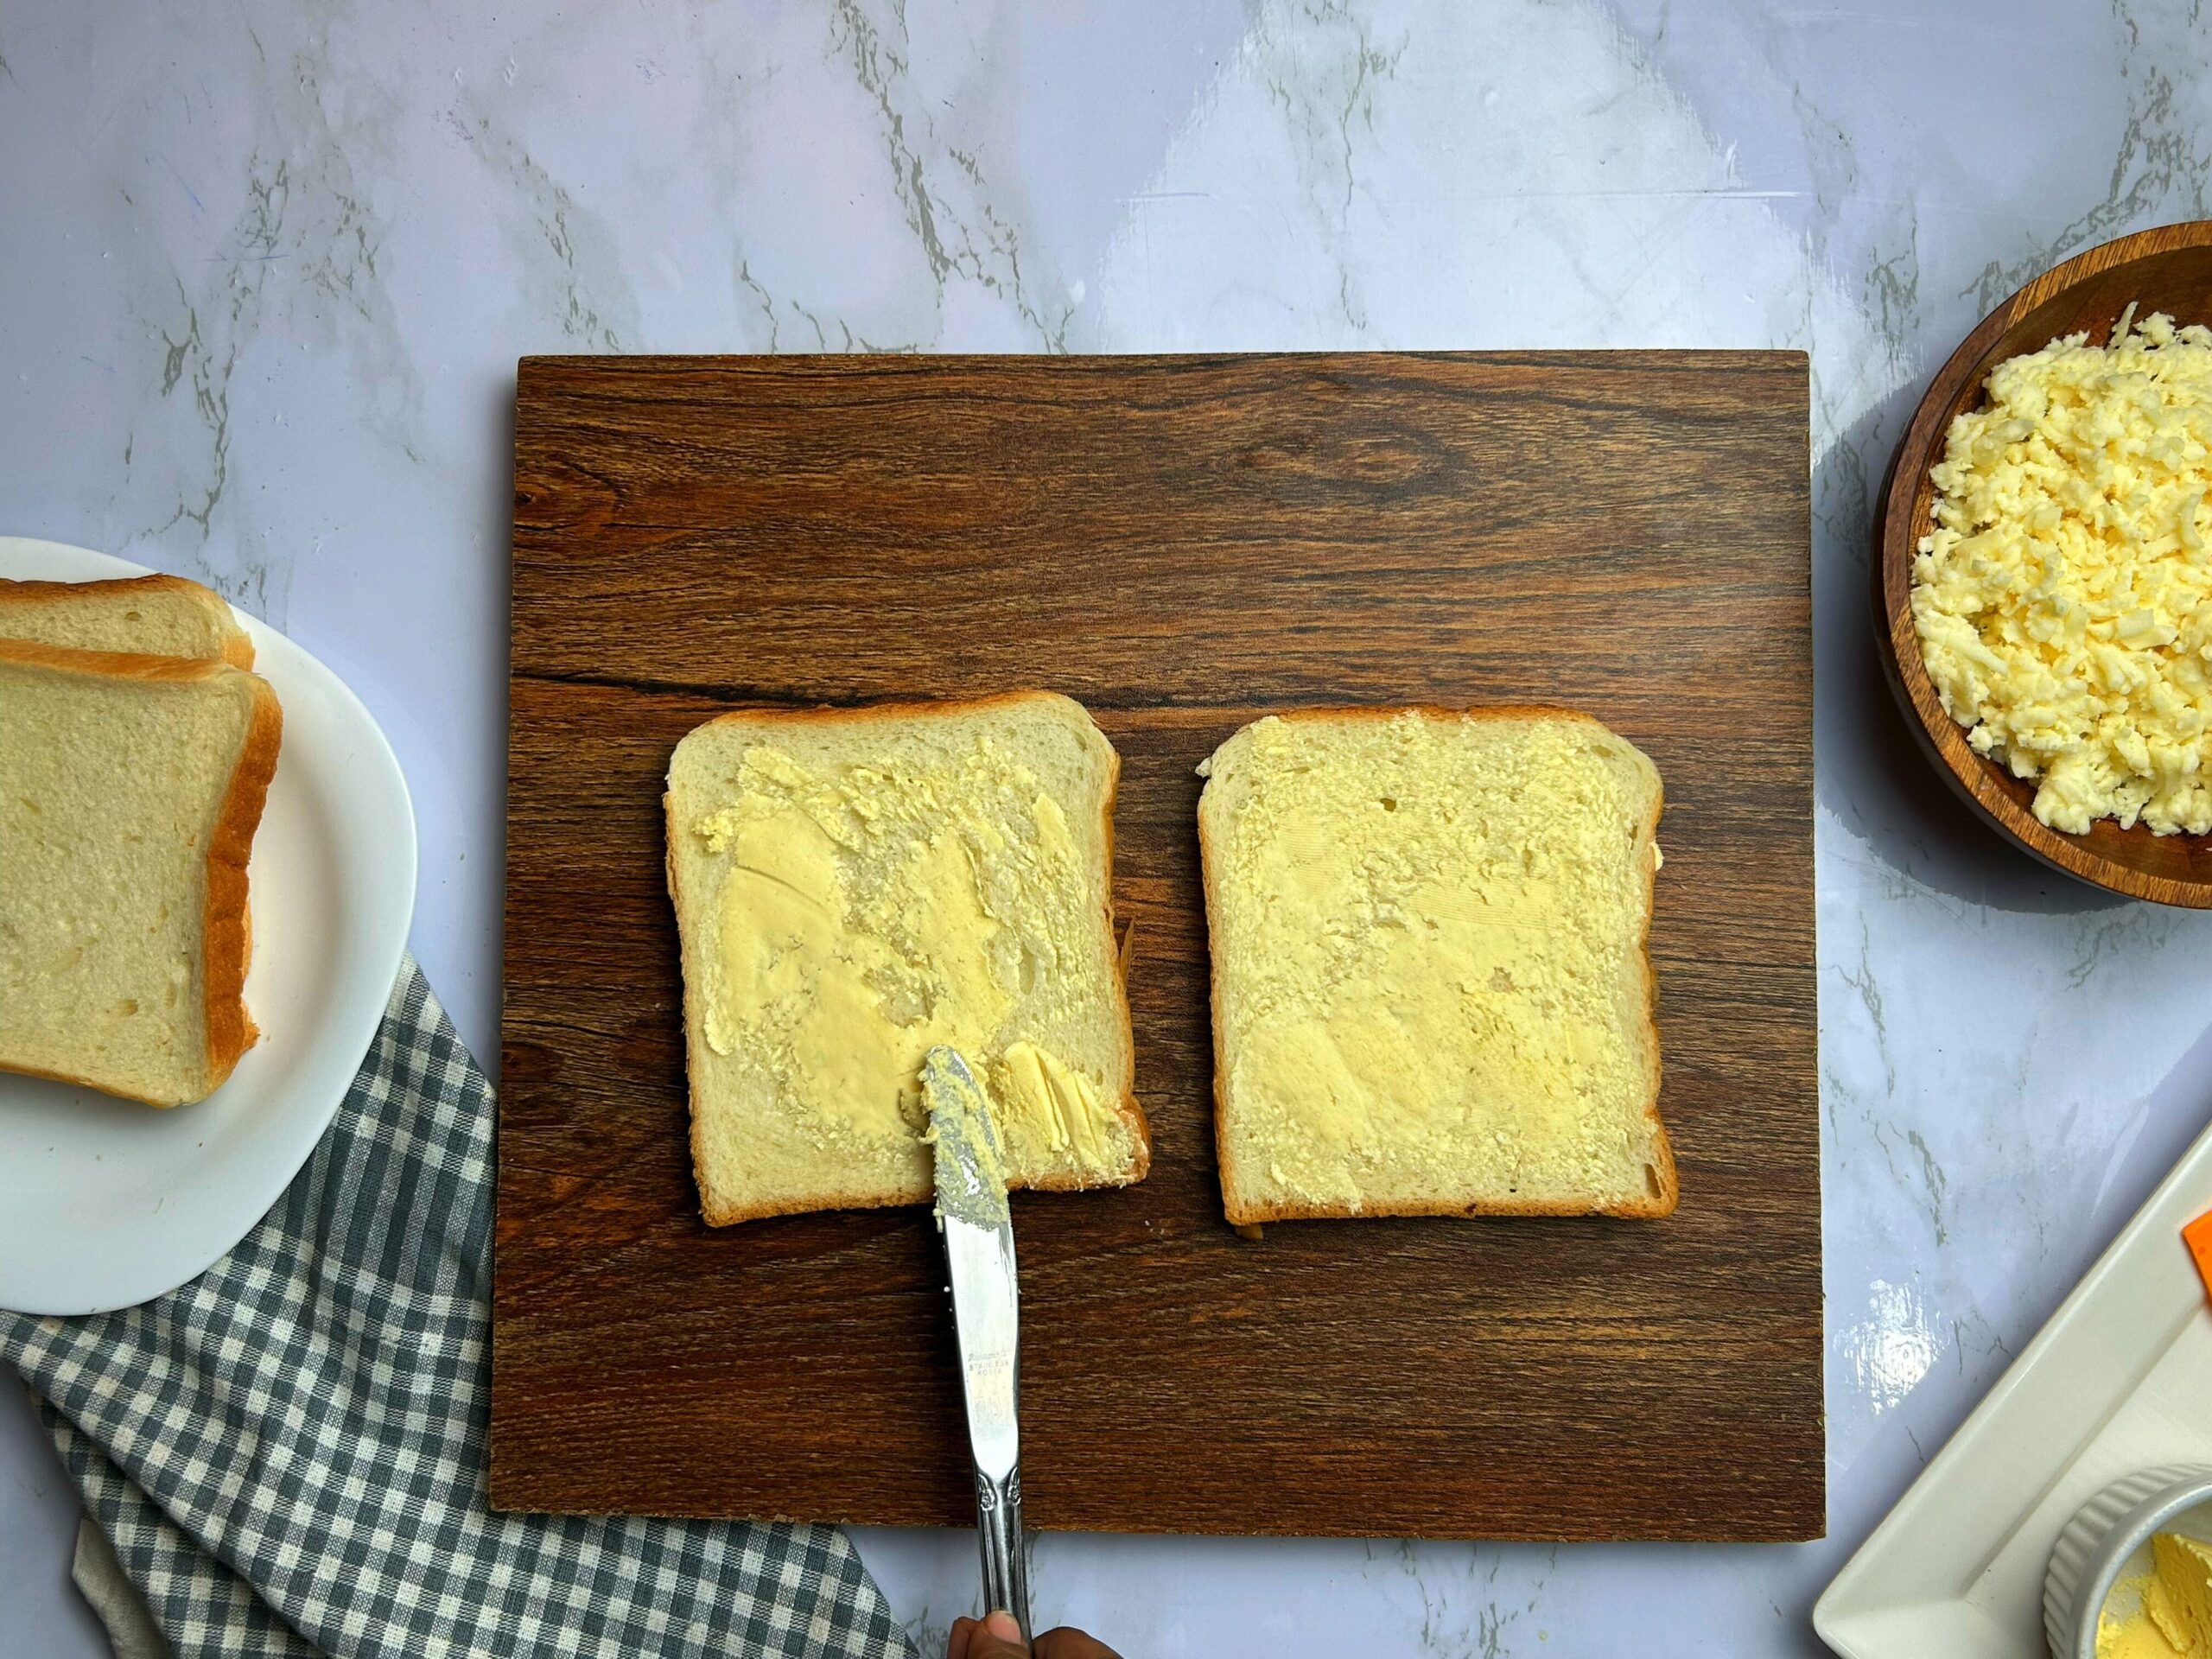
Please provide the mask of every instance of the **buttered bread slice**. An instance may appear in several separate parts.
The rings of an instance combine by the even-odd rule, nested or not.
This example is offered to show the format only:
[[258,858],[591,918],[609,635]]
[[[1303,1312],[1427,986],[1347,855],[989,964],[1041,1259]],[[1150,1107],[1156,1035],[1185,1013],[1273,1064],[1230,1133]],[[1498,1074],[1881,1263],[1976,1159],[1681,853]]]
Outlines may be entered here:
[[1079,704],[1053,694],[1027,691],[985,700],[849,710],[734,713],[699,726],[677,746],[667,774],[668,875],[680,931],[695,1168],[706,1221],[716,1225],[785,1212],[929,1202],[935,1189],[918,1072],[925,1052],[938,1043],[959,1048],[988,1090],[1012,1187],[1066,1189],[1124,1185],[1143,1178],[1150,1160],[1147,1125],[1134,1098],[1132,1038],[1110,919],[1111,813],[1119,760]]
[[1264,719],[1236,733],[1209,760],[1198,816],[1212,956],[1217,1143],[1225,1210],[1232,1223],[1361,1214],[1669,1214],[1678,1194],[1674,1160],[1656,1108],[1661,1072],[1646,950],[1662,791],[1656,767],[1637,748],[1592,719],[1565,709],[1313,711]]

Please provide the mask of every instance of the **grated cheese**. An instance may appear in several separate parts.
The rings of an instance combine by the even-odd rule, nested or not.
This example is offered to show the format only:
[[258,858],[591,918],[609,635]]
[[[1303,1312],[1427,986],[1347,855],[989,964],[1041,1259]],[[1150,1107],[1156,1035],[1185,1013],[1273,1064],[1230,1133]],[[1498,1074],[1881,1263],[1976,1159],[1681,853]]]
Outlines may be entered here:
[[2032,810],[2045,825],[2079,835],[2102,817],[2166,834],[2212,832],[2212,330],[2154,315],[2136,325],[2131,305],[2104,347],[2075,333],[2001,365],[1988,377],[1986,405],[1952,422],[1942,461],[1932,468],[1935,528],[1917,546],[1910,602],[1924,660],[1946,711],[1967,728],[1971,745],[2038,785]]

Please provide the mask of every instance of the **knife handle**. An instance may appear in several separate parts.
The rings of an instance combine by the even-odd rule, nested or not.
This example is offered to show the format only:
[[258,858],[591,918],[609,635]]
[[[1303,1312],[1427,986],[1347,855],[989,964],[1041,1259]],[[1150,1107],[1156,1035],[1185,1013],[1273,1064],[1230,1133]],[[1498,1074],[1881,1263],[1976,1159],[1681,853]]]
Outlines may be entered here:
[[986,1612],[1003,1610],[1014,1617],[1026,1643],[1032,1636],[1019,1464],[1002,1481],[976,1471],[977,1525]]

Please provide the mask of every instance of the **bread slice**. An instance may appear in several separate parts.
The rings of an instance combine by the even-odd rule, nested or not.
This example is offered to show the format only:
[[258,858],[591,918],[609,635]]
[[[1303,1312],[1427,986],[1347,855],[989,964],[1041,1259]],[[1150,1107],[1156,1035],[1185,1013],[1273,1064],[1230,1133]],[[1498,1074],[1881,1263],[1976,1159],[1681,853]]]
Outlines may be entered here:
[[257,1034],[242,1001],[250,948],[245,869],[282,738],[276,696],[260,678],[221,661],[86,652],[0,639],[0,1068],[55,1077],[166,1107],[202,1098],[222,1083]]
[[935,1189],[918,1071],[931,1046],[948,1042],[966,1056],[989,1093],[1012,1186],[1066,1190],[1140,1180],[1150,1164],[1149,1129],[1133,1095],[1134,1052],[1110,913],[1111,820],[1119,758],[1077,702],[1033,690],[978,700],[842,710],[732,713],[697,727],[674,751],[665,798],[668,879],[680,931],[695,1168],[705,1219],[713,1225],[800,1211],[927,1203]]
[[1562,709],[1315,710],[1264,719],[1236,733],[1211,756],[1198,812],[1212,958],[1217,1144],[1225,1211],[1232,1224],[1352,1215],[1669,1214],[1677,1200],[1675,1165],[1656,1109],[1661,1069],[1646,950],[1662,789],[1650,760],[1596,721]]
[[0,637],[75,649],[219,660],[248,670],[255,663],[252,642],[223,598],[197,582],[166,574],[81,582],[0,580]]

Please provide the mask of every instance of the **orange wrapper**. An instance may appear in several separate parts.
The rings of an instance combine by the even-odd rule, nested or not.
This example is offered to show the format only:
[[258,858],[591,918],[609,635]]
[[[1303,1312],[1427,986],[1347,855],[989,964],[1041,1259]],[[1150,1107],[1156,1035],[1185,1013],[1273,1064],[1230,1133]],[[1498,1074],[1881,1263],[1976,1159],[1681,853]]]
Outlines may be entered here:
[[2183,1236],[2199,1274],[2205,1284],[2209,1298],[2212,1298],[2212,1211],[2207,1211],[2183,1228]]

